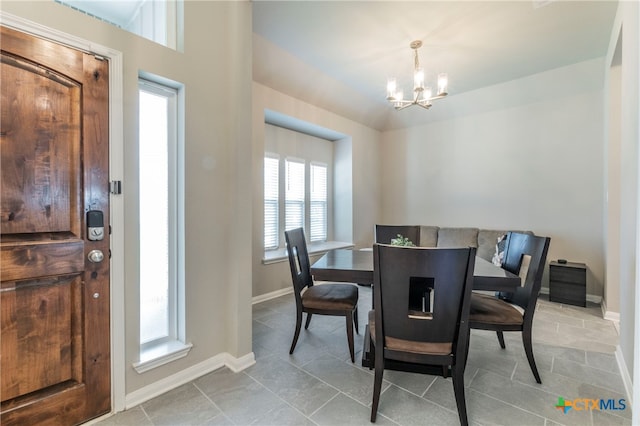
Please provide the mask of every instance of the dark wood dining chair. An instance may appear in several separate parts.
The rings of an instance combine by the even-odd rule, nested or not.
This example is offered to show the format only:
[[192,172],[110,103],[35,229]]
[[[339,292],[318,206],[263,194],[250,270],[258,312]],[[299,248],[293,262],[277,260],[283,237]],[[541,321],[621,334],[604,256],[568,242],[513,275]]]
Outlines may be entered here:
[[351,359],[354,363],[354,340],[353,333],[354,325],[358,334],[358,318],[357,313],[358,289],[355,285],[343,283],[326,283],[315,285],[310,272],[310,264],[303,228],[299,228],[284,232],[285,236],[296,304],[296,327],[289,354],[293,354],[300,332],[303,312],[307,313],[305,326],[307,330],[313,314],[336,316],[345,316],[347,337]]
[[[379,403],[384,370],[389,369],[447,375],[451,368],[454,392],[461,425],[468,425],[464,389],[464,374],[469,336],[468,319],[476,248],[416,248],[374,244],[374,310],[369,313],[369,343],[375,369],[371,422],[375,422]],[[415,285],[422,286],[426,283],[430,290],[429,296],[433,299],[428,310],[416,305],[411,295],[415,291]],[[435,371],[421,370],[421,366],[435,367]]]
[[376,224],[374,230],[374,242],[382,244],[391,244],[391,240],[397,238],[398,234],[402,235],[404,237],[409,239],[414,245],[419,246],[420,244],[420,226],[404,225],[386,225]]
[[522,280],[522,286],[517,288],[514,293],[501,293],[495,296],[476,293],[472,294],[469,320],[471,329],[478,329],[496,331],[501,348],[505,348],[503,332],[508,331],[518,331],[522,333],[523,346],[531,369],[537,383],[541,383],[541,379],[537,369],[533,353],[532,338],[532,328],[535,309],[541,286],[542,278],[550,242],[550,238],[514,232],[508,232],[502,268],[519,275]]

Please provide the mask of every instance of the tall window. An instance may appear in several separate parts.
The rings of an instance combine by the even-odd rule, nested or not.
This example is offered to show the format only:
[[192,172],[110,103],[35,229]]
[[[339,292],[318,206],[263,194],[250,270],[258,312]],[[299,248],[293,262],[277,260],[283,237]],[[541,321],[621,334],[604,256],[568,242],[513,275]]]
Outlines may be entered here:
[[310,166],[310,225],[309,238],[311,242],[318,241],[327,241],[327,166],[323,164],[312,164]]
[[305,163],[297,160],[292,160],[286,159],[285,164],[285,230],[295,229],[300,227],[304,228],[305,222]]
[[181,236],[183,205],[180,192],[183,166],[182,154],[178,144],[178,91],[172,88],[141,79],[139,83],[139,182],[140,300],[140,337],[141,353],[169,342],[180,340],[182,333],[183,315],[181,293],[183,282]]
[[279,188],[279,158],[267,156],[264,160],[264,249],[274,249],[279,247],[279,204],[278,200]]

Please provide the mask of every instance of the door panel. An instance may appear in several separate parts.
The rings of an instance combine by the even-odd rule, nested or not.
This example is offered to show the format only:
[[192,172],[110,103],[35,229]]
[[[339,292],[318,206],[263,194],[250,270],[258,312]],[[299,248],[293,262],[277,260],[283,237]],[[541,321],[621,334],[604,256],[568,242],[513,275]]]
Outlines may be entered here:
[[2,232],[7,234],[41,232],[69,231],[71,224],[69,215],[71,206],[67,185],[73,183],[76,188],[81,177],[74,166],[78,161],[80,139],[79,134],[79,84],[44,69],[5,54],[2,60],[2,79],[13,83],[3,90],[6,99],[2,106],[9,108],[11,113],[6,116],[7,122],[1,126],[11,133],[10,140],[15,142],[2,144],[3,158],[13,158],[2,163],[2,216],[7,218],[2,224]]
[[3,346],[17,348],[11,352],[12,358],[3,359],[2,399],[7,400],[70,380],[79,381],[78,372],[74,374],[73,367],[79,360],[73,358],[73,349],[78,346],[80,330],[76,325],[75,330],[67,325],[74,324],[72,317],[79,315],[79,300],[81,281],[77,275],[36,280],[23,283],[14,283],[10,291],[9,285],[3,287],[2,298],[3,316],[9,314],[10,318],[3,318],[3,323],[10,325],[3,330]]
[[[109,234],[101,241],[87,240],[85,215],[88,210],[103,210],[105,230],[109,230],[108,157],[108,63],[92,55],[2,27],[1,84],[0,151],[0,293],[1,313],[0,368],[1,424],[77,424],[110,411]],[[86,257],[91,250],[101,250],[106,257],[102,262],[92,263]]]

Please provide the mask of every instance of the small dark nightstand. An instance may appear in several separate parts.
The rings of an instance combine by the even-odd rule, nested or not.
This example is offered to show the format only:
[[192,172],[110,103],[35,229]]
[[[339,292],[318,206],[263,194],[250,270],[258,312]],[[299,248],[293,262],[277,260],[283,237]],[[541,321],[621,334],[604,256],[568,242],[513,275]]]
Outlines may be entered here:
[[572,262],[562,263],[552,261],[550,264],[549,287],[549,299],[550,301],[586,307],[586,272],[587,268],[585,264]]

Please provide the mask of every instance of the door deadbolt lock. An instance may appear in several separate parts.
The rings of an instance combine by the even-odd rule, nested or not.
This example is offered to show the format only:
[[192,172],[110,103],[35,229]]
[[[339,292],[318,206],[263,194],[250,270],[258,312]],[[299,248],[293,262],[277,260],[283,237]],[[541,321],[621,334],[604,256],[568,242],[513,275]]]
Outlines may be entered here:
[[104,231],[105,233],[103,213],[104,212],[96,210],[92,210],[87,212],[87,236],[88,240],[93,241],[99,241],[104,239]]
[[92,250],[88,253],[88,257],[89,261],[93,263],[97,263],[101,262],[104,258],[104,253],[100,250],[94,250],[96,249]]

